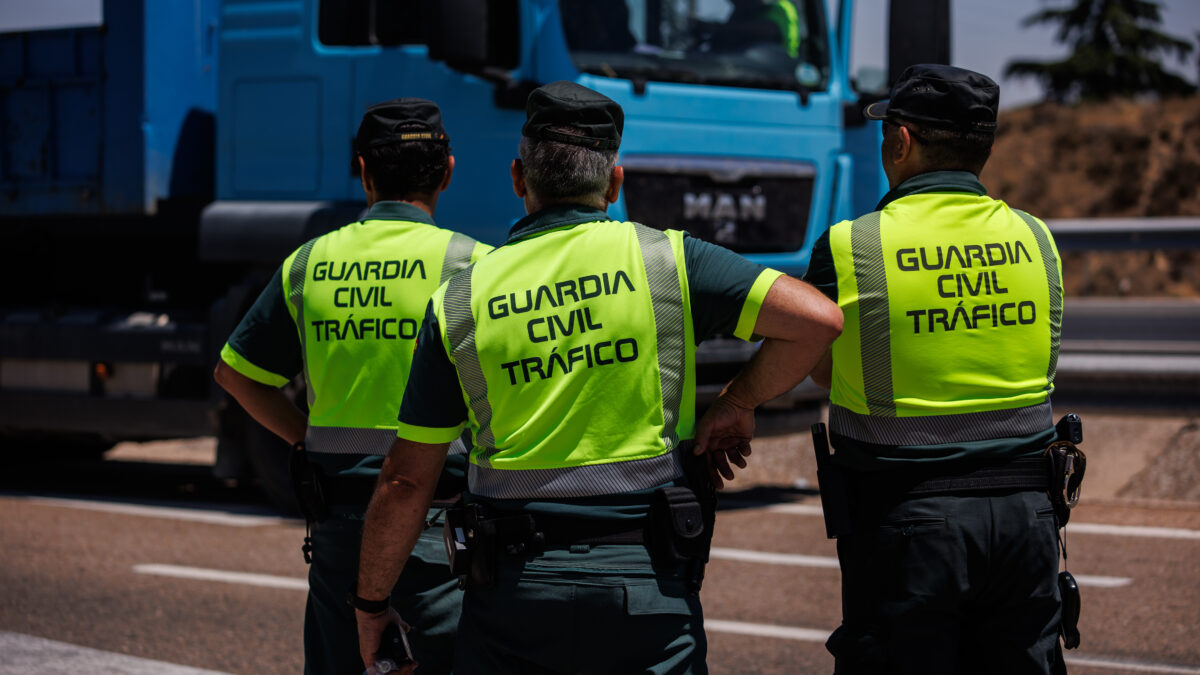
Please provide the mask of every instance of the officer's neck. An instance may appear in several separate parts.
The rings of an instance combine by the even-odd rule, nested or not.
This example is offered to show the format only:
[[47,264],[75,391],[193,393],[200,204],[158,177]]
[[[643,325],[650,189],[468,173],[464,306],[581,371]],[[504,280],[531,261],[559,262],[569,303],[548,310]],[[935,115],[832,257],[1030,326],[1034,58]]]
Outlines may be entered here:
[[564,205],[579,205],[598,209],[607,213],[608,203],[602,197],[589,199],[587,198],[573,198],[544,200],[534,195],[531,191],[527,191],[524,197],[524,203],[527,214],[531,214],[553,206]]
[[402,197],[397,196],[389,197],[380,196],[377,198],[368,198],[367,206],[370,208],[380,201],[397,201],[413,205],[433,217],[438,199],[439,193],[431,195],[410,195]]

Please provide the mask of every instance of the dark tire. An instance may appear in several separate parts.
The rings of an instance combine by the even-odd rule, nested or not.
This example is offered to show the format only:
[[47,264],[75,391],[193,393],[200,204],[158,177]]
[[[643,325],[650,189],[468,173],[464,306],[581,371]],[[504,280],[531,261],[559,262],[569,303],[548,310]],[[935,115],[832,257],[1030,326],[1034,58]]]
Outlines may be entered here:
[[0,448],[7,454],[28,461],[45,461],[49,462],[68,461],[97,461],[102,459],[104,454],[114,446],[114,442],[94,434],[8,434],[0,435]]

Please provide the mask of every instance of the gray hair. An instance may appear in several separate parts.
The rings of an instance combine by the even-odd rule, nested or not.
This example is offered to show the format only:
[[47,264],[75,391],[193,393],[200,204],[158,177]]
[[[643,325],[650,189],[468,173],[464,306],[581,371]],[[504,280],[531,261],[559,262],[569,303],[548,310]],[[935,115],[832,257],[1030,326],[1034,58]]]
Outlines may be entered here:
[[[527,187],[543,202],[552,202],[573,199],[589,202],[603,199],[618,154],[616,150],[604,151],[559,142],[522,136],[518,151],[522,162]],[[573,135],[582,135],[579,130],[568,126],[552,126],[552,130]]]

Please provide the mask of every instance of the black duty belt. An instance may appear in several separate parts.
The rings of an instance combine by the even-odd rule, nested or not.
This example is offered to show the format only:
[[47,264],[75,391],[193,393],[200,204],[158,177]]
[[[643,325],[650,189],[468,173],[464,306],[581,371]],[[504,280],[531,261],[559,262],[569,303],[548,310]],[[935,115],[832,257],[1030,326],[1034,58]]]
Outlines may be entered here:
[[643,544],[645,540],[645,520],[640,518],[628,520],[606,520],[575,518],[540,514],[534,517],[537,531],[542,532],[547,543],[553,545],[590,544]]
[[645,519],[617,520],[609,519],[603,520],[541,514],[526,514],[516,515],[490,515],[483,520],[495,531],[496,542],[502,546],[518,545],[555,546],[614,544],[639,545],[645,543]]
[[916,496],[1014,490],[1045,491],[1049,489],[1049,468],[1045,456],[1014,459],[1003,464],[976,466],[955,471],[940,471],[936,474],[930,471],[886,471],[878,473],[858,473],[851,479],[859,489],[875,492]]

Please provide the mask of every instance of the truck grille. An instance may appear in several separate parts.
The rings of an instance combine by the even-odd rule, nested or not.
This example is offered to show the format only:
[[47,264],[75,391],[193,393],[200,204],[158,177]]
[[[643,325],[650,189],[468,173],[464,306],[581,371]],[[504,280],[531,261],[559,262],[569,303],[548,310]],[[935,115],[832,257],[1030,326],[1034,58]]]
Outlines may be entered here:
[[660,229],[681,229],[700,239],[716,243],[741,253],[791,252],[800,249],[805,241],[816,169],[808,163],[759,160],[742,160],[719,158],[651,156],[624,157],[621,163],[625,170],[624,193],[629,219]]

